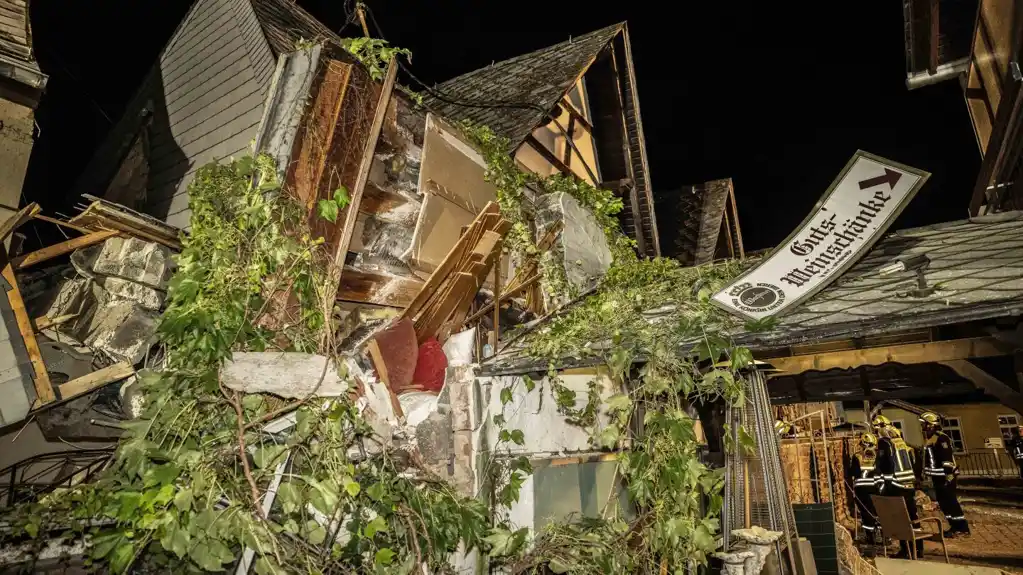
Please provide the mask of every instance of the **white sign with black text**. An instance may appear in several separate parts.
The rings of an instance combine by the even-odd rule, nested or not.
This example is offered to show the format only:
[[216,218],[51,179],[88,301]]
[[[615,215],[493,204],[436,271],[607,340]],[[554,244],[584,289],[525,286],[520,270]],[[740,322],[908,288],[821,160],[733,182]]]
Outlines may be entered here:
[[827,286],[858,260],[886,230],[931,174],[858,150],[799,228],[759,264],[713,296],[714,303],[749,320],[757,320],[784,313]]

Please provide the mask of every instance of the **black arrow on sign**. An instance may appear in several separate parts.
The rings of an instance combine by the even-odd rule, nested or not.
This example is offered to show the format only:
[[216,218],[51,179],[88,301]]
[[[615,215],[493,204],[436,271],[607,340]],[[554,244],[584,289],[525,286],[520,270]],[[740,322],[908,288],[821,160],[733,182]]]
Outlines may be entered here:
[[885,175],[875,177],[860,181],[859,184],[860,189],[863,190],[881,184],[887,183],[892,190],[903,174],[885,167]]

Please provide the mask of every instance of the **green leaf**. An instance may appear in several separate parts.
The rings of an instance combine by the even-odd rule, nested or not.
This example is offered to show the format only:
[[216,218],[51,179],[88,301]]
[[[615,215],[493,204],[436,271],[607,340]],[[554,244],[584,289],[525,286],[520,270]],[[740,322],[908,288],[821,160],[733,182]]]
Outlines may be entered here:
[[511,386],[507,386],[501,390],[500,394],[500,398],[502,405],[507,404],[512,401],[513,397]]
[[374,560],[377,565],[387,566],[391,565],[395,556],[395,552],[388,548],[382,548],[376,552]]
[[32,522],[28,522],[24,527],[26,533],[32,538],[36,538],[38,534],[39,526]]
[[130,565],[135,554],[134,545],[129,541],[125,541],[114,550],[110,557],[109,562],[111,570],[115,573],[124,573]]
[[303,503],[302,496],[299,489],[291,482],[280,483],[277,492],[277,497],[281,502],[282,507],[285,513],[292,513],[298,511],[301,507]]
[[350,202],[349,191],[344,185],[342,185],[334,191],[333,199],[339,210],[342,210],[348,206]]
[[278,464],[282,460],[280,455],[288,449],[286,445],[268,444],[262,444],[256,448],[253,454],[253,460],[257,467],[264,468]]
[[627,394],[617,394],[608,398],[606,401],[607,408],[609,412],[626,411],[630,409],[632,405],[632,400]]
[[333,223],[336,223],[339,212],[338,204],[336,202],[329,200],[319,200],[317,207],[317,212],[320,217]]
[[602,429],[599,434],[599,440],[600,446],[606,449],[612,448],[616,446],[620,437],[620,432],[617,426],[613,425],[609,425]]
[[189,551],[189,557],[201,568],[206,571],[223,571],[222,562],[207,542],[211,540],[203,540],[193,545]]
[[90,555],[96,559],[101,559],[107,556],[116,547],[120,544],[123,539],[123,534],[119,531],[98,534],[91,539],[91,550]]
[[256,394],[247,394],[243,396],[242,404],[246,411],[257,411],[263,404],[263,396]]
[[752,353],[748,348],[742,347],[737,347],[732,351],[731,358],[731,370],[736,371],[749,367],[753,362],[753,357]]
[[147,471],[145,481],[145,486],[149,487],[157,485],[166,485],[171,483],[178,477],[180,470],[174,463],[168,463],[167,464],[156,466]]
[[385,487],[382,482],[378,482],[371,485],[366,489],[366,494],[373,500],[379,502],[383,501],[385,494]]
[[493,417],[493,424],[498,427],[505,426],[506,420],[503,414],[495,414]]
[[526,389],[531,392],[535,389],[536,383],[531,377],[527,375],[523,375],[522,378]]
[[559,575],[570,572],[571,567],[563,562],[560,558],[555,557],[549,561],[548,566],[551,572]]
[[334,482],[329,480],[322,482],[317,481],[313,479],[307,479],[307,481],[314,490],[314,494],[319,497],[310,497],[310,502],[321,512],[328,515],[332,514],[339,500],[339,495],[337,487]]
[[382,516],[377,516],[367,523],[363,530],[363,534],[366,538],[371,539],[379,532],[386,532],[388,527],[387,523]]
[[524,431],[517,429],[511,431],[510,435],[511,441],[518,445],[524,445]]
[[191,535],[187,529],[180,527],[176,527],[171,530],[169,530],[165,538],[160,541],[165,549],[174,553],[178,558],[182,558],[187,554],[191,540]]
[[193,501],[192,489],[186,487],[179,490],[174,498],[174,505],[178,510],[183,512],[187,511],[191,508]]
[[326,540],[326,532],[322,525],[314,520],[308,520],[305,526],[307,538],[312,545],[320,545]]
[[254,564],[254,568],[257,575],[276,575],[282,572],[281,568],[272,557],[264,556],[258,558]]
[[353,498],[359,495],[361,489],[360,484],[350,477],[345,477],[342,481],[343,489],[347,492],[349,496]]
[[499,442],[510,442],[512,438],[510,430],[502,429],[499,433],[498,438]]

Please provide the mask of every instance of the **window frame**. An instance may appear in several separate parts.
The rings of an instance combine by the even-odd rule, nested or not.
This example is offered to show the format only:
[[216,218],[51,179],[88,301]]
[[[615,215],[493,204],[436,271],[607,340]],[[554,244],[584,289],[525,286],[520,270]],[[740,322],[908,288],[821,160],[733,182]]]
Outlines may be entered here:
[[[952,440],[954,453],[963,454],[968,453],[968,446],[965,439],[965,435],[962,421],[962,417],[958,416],[941,417],[942,429]],[[959,439],[957,440],[948,432],[952,430],[958,431]],[[961,449],[956,446],[957,441],[961,445]],[[955,420],[954,426],[950,420]]]
[[[1019,426],[1021,423],[1019,415],[1015,414],[997,414],[996,417],[1003,441],[1007,441],[1013,438],[1011,430]],[[1002,418],[1012,419],[1014,423],[1002,423]]]

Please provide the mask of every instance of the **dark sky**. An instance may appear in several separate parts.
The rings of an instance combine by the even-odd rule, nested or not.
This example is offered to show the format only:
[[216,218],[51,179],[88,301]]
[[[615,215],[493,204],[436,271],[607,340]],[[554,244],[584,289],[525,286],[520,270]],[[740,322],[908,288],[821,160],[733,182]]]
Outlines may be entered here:
[[[681,186],[729,176],[734,179],[747,250],[770,247],[783,239],[803,219],[853,152],[859,148],[933,173],[932,178],[894,226],[902,228],[964,218],[980,159],[960,87],[955,80],[910,92],[905,88],[901,5],[882,0],[843,3],[841,12],[822,10],[817,2],[624,2],[587,4],[525,0],[518,2],[367,0],[389,42],[413,51],[412,69],[423,81],[434,82],[624,20],[629,23],[658,217],[661,227],[669,229],[676,218],[662,199]],[[45,200],[68,189],[111,124],[104,115],[116,121],[128,99],[187,9],[188,1],[93,0],[87,3],[38,0],[32,3],[33,28],[40,65],[51,76],[48,93],[37,114],[42,133],[31,169],[28,192]],[[336,31],[346,23],[344,0],[299,0],[301,4]],[[349,25],[343,36],[359,35],[357,26]]]

